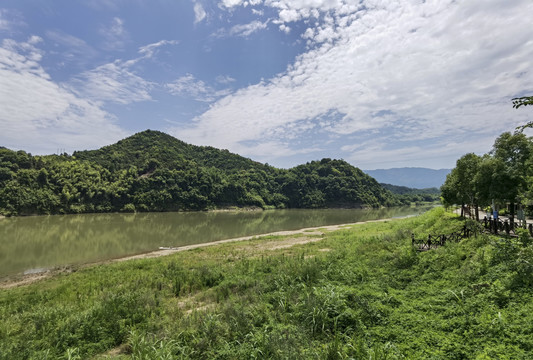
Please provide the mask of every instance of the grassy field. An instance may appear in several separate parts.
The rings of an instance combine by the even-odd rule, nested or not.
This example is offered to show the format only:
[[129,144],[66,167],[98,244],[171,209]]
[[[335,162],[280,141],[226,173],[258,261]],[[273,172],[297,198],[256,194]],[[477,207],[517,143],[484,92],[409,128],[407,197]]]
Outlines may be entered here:
[[438,208],[414,218],[359,225],[323,235],[302,234],[293,247],[284,237],[271,237],[192,250],[160,258],[137,260],[85,268],[71,274],[61,274],[34,284],[0,291],[0,359],[83,359],[87,358],[150,359],[503,359],[533,359],[533,246],[525,235],[518,239],[504,239],[482,235],[431,251],[417,252],[411,246],[410,233],[420,236],[452,232],[461,228],[465,221]]

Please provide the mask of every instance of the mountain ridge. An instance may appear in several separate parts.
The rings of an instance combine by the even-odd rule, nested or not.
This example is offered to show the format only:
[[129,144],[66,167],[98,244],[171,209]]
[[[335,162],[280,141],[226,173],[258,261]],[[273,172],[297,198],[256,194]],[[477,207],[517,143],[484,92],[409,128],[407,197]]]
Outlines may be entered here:
[[439,188],[445,181],[446,175],[450,173],[452,169],[434,169],[418,167],[404,167],[400,168],[383,169],[369,170],[363,170],[364,172],[373,177],[380,183],[390,184],[398,186],[402,186],[417,189]]
[[173,211],[205,210],[228,207],[292,208],[375,207],[401,205],[402,201],[380,185],[376,180],[359,169],[343,160],[323,159],[302,164],[290,169],[278,169],[232,153],[227,150],[191,145],[159,131],[146,130],[96,150],[76,151],[72,154],[34,156],[25,152],[0,149],[0,215],[81,213],[92,212]]

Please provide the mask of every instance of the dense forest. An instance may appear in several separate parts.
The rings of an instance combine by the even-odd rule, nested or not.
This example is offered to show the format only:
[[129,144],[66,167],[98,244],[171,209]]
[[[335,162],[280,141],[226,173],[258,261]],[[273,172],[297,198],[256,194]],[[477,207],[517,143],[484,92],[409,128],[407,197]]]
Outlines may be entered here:
[[373,207],[400,205],[427,199],[411,194],[397,195],[378,184],[376,180],[342,160],[325,159],[314,161],[288,169],[280,169],[233,154],[226,150],[190,145],[162,132],[147,130],[122,140],[115,144],[91,151],[77,151],[72,154],[33,156],[29,153],[0,148],[0,214],[7,215],[84,213],[91,212],[114,212],[203,210],[229,207],[290,208]]
[[444,203],[449,204],[468,205],[474,208],[483,207],[496,207],[496,209],[508,209],[512,218],[515,214],[517,208],[521,207],[528,213],[532,214],[533,186],[533,140],[519,131],[514,133],[506,132],[500,135],[496,140],[491,151],[483,156],[479,156],[473,153],[466,154],[456,161],[456,166],[448,176],[441,190]]

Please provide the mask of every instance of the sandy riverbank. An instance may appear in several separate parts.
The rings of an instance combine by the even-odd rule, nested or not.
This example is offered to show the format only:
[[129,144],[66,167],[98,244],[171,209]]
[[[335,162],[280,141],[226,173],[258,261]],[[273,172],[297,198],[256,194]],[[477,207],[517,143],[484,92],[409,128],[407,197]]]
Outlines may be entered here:
[[303,234],[316,236],[302,239],[297,237],[280,239],[283,248],[320,240],[316,235],[321,235],[330,232],[362,224],[376,222],[390,221],[395,219],[388,218],[388,219],[369,220],[361,222],[306,228],[295,230],[281,231],[243,237],[221,240],[212,242],[189,245],[175,248],[159,250],[93,263],[71,266],[66,266],[49,269],[39,273],[27,274],[19,274],[0,279],[0,289],[7,289],[15,287],[27,285],[63,273],[70,273],[86,267],[138,259],[143,259],[152,258],[170,255],[178,252],[211,246],[254,239],[258,239],[271,236],[279,236],[288,237]]

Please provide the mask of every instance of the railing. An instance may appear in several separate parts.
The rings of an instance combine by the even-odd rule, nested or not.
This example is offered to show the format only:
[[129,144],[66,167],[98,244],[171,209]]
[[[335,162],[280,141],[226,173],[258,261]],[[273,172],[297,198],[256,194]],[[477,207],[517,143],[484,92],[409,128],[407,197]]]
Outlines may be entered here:
[[481,222],[485,230],[486,231],[494,234],[498,234],[504,232],[509,236],[517,236],[516,229],[520,228],[524,228],[528,230],[530,236],[533,236],[533,224],[529,224],[522,226],[518,226],[516,222],[507,220],[507,219],[503,220],[499,219],[488,219],[485,217]]
[[489,232],[495,234],[505,234],[508,236],[514,237],[518,236],[515,231],[519,228],[523,228],[528,230],[529,234],[533,237],[533,224],[531,223],[520,226],[515,222],[507,219],[503,220],[499,219],[489,219],[485,216],[483,220],[480,221],[480,225],[464,225],[462,230],[448,235],[443,234],[437,235],[428,234],[427,238],[416,239],[414,234],[412,234],[412,246],[416,248],[420,251],[424,251],[437,248],[451,242],[457,242],[477,234],[481,229],[476,226],[480,226],[484,232]]
[[458,242],[473,235],[477,233],[476,229],[472,229],[469,226],[465,225],[461,231],[455,232],[451,234],[445,235],[447,234],[433,235],[429,234],[427,239],[416,239],[414,234],[412,234],[412,246],[417,248],[420,251],[424,251],[436,248],[450,242]]

